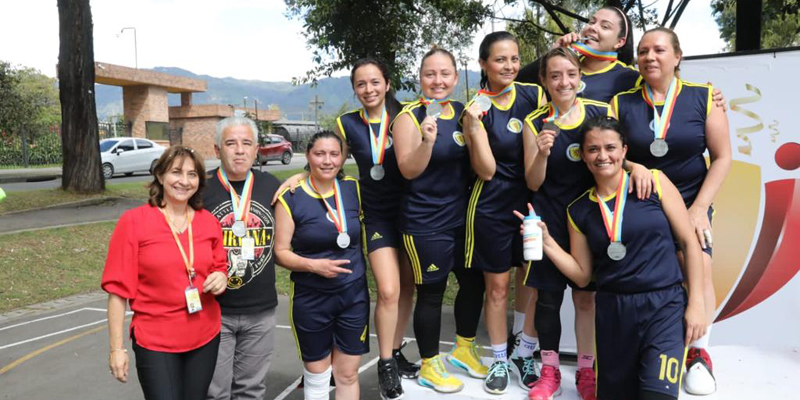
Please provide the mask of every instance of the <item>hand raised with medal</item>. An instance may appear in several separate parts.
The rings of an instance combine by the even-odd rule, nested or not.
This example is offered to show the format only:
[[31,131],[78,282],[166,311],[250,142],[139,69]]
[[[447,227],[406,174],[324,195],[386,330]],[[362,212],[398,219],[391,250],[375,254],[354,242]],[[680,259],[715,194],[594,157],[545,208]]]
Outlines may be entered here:
[[430,116],[426,116],[420,125],[422,136],[422,141],[427,142],[433,144],[436,139],[438,131],[437,121],[435,117]]
[[203,293],[210,293],[216,296],[221,294],[225,291],[227,284],[227,277],[223,272],[217,271],[210,274],[206,279],[203,284]]
[[538,153],[545,157],[550,157],[551,149],[554,145],[555,141],[557,135],[555,131],[551,129],[547,129],[539,133],[536,137],[536,142],[538,149]]
[[326,278],[335,278],[341,273],[349,274],[353,271],[340,266],[349,264],[350,260],[341,260],[319,259],[310,260],[310,271]]
[[570,32],[559,38],[556,41],[553,45],[552,48],[564,47],[568,47],[572,43],[580,41],[580,35],[574,32]]

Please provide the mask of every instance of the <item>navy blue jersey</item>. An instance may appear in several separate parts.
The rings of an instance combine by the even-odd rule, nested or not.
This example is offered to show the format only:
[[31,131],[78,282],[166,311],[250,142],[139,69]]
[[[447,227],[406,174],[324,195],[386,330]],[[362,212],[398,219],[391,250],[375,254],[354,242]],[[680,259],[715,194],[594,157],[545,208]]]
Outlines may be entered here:
[[[585,235],[592,255],[593,274],[598,290],[619,293],[638,293],[657,290],[681,283],[683,279],[676,253],[671,226],[663,210],[661,202],[660,172],[654,169],[653,173],[656,179],[656,189],[647,200],[639,200],[635,192],[628,194],[623,214],[622,241],[626,248],[626,256],[617,262],[609,258],[607,251],[610,241],[603,220],[594,188],[588,190],[566,208],[569,221],[575,229]],[[611,210],[615,212],[615,193],[603,199]]]
[[[468,152],[460,123],[457,117],[462,113],[464,106],[458,102],[450,102],[453,113],[446,117],[439,117],[437,121],[437,137],[432,150],[431,157],[426,169],[418,177],[406,183],[406,190],[401,202],[400,231],[409,234],[429,234],[454,228],[465,224],[466,206],[469,186],[472,178]],[[419,124],[426,116],[426,107],[418,101],[407,106],[399,115],[409,114],[421,135]]]
[[[579,119],[573,124],[568,126],[555,122],[561,131],[556,138],[548,158],[544,182],[533,195],[533,205],[537,213],[547,225],[551,236],[564,248],[568,251],[569,247],[569,238],[567,229],[566,212],[567,206],[584,191],[594,185],[594,179],[580,156],[579,148],[581,140],[579,129],[585,120],[599,115],[610,115],[610,106],[606,103],[586,99],[578,98],[578,108],[572,112],[579,112]],[[548,104],[532,113],[524,121],[536,136],[544,125],[543,119],[547,117],[552,104]]]
[[[358,167],[360,188],[363,194],[362,202],[365,218],[375,218],[395,220],[398,213],[400,200],[403,192],[405,181],[398,168],[391,136],[390,134],[387,141],[383,164],[385,175],[380,181],[375,181],[370,174],[370,170],[373,166],[370,132],[364,121],[363,109],[348,112],[337,118],[337,124]],[[370,121],[373,131],[378,135],[380,128],[380,120],[376,121]]]
[[[706,150],[705,125],[712,106],[712,86],[705,84],[696,84],[678,80],[677,97],[666,138],[669,150],[664,157],[655,157],[650,152],[650,144],[654,141],[653,120],[653,110],[645,100],[642,87],[618,94],[612,100],[621,123],[628,129],[628,147],[627,158],[646,167],[663,171],[676,186],[681,194],[687,207],[692,204],[700,189],[707,173],[706,161],[703,154]],[[662,102],[656,104],[660,112],[663,106]]]
[[582,71],[582,76],[581,85],[579,91],[579,96],[597,101],[610,102],[613,96],[621,92],[626,91],[639,86],[642,79],[640,73],[634,68],[619,61],[615,61],[607,67],[595,72],[590,72]]
[[[492,106],[480,121],[487,134],[489,144],[496,163],[496,171],[494,177],[508,180],[519,181],[524,185],[524,157],[522,139],[523,122],[526,116],[542,106],[545,102],[544,91],[538,84],[527,84],[515,82],[511,90],[510,100],[508,104],[502,107],[492,100]],[[466,105],[471,106],[472,101]],[[491,189],[487,187],[483,190]]]
[[345,209],[350,245],[344,249],[340,248],[336,242],[338,231],[322,201],[326,201],[335,210],[336,206],[332,192],[326,194],[324,199],[315,193],[305,180],[298,184],[299,188],[293,194],[287,189],[280,194],[279,200],[293,219],[295,226],[291,244],[294,253],[302,257],[314,259],[350,260],[349,264],[339,266],[354,271],[349,274],[340,274],[334,278],[328,278],[309,272],[291,272],[291,279],[295,283],[325,291],[336,291],[364,275],[365,271],[365,263],[362,248],[359,183],[353,177],[346,177],[340,181],[342,201]]

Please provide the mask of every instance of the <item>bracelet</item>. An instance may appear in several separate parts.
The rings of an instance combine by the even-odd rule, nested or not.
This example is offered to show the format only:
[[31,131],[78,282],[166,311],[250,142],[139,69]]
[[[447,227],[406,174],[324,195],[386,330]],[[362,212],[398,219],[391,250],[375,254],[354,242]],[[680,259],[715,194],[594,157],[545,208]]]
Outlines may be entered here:
[[122,352],[127,353],[127,349],[125,348],[114,348],[116,349],[111,349],[109,353],[112,354],[117,351],[124,351]]

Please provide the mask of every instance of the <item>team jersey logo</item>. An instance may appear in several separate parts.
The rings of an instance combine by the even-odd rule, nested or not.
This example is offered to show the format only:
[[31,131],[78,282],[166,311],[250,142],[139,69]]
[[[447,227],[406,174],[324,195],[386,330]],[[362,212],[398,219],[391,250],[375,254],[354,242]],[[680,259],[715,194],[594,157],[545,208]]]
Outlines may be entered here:
[[435,264],[431,264],[427,269],[426,272],[434,272],[439,271],[439,269]]
[[578,88],[577,93],[583,93],[586,88],[587,84],[586,85],[585,81],[581,81]]
[[568,146],[566,150],[566,155],[569,160],[574,162],[578,162],[581,161],[580,154],[580,145],[577,143],[573,143]]
[[380,233],[376,231],[372,236],[370,240],[373,241],[378,240],[383,238],[383,237]]
[[515,118],[511,118],[508,123],[507,125],[507,129],[512,132],[514,133],[518,133],[522,132],[523,124],[519,119]]
[[466,143],[464,137],[462,133],[458,131],[454,131],[453,134],[453,139],[457,145],[461,146],[459,147],[464,147]]

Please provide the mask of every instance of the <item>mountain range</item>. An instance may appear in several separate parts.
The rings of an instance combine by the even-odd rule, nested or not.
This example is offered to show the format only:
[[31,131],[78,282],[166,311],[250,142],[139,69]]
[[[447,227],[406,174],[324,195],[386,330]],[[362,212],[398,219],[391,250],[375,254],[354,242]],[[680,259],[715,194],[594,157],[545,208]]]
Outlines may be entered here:
[[[294,85],[290,82],[275,82],[237,79],[231,77],[219,78],[206,75],[199,75],[184,69],[172,67],[155,67],[153,71],[204,80],[207,82],[207,92],[193,94],[192,100],[194,104],[233,104],[239,106],[244,105],[244,97],[248,97],[247,106],[252,108],[257,98],[259,108],[267,108],[271,105],[275,105],[283,112],[283,118],[298,120],[314,120],[314,111],[310,103],[316,94],[323,103],[319,111],[320,115],[337,113],[345,103],[348,110],[361,107],[353,93],[348,76],[320,79],[315,87],[309,84]],[[96,102],[98,118],[104,120],[123,113],[122,88],[114,86],[96,85]],[[453,98],[463,101],[465,97],[465,79],[464,72],[460,71],[459,83],[454,91]],[[478,72],[468,71],[468,82],[471,89],[478,87],[480,76]],[[399,100],[410,100],[417,96],[414,92],[402,91],[396,95]],[[180,106],[180,95],[171,93],[168,97],[170,106]]]

